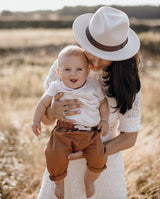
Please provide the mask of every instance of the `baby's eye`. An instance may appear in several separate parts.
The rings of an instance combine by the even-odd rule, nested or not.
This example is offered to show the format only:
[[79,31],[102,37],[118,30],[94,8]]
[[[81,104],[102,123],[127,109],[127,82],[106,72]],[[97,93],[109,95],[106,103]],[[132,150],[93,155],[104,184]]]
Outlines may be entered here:
[[70,69],[69,68],[65,68],[65,71],[69,71]]
[[81,68],[77,68],[78,71],[81,71],[83,69]]

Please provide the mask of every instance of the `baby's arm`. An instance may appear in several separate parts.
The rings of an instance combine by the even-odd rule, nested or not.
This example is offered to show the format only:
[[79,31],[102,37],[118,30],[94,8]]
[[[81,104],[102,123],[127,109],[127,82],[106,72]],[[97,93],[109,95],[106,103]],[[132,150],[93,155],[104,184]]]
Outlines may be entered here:
[[101,129],[101,132],[103,136],[107,135],[109,126],[108,125],[109,111],[108,104],[106,99],[103,99],[100,104],[100,107],[99,108],[101,120],[98,126],[98,129]]
[[48,106],[50,105],[52,100],[52,96],[46,95],[42,97],[37,105],[34,113],[32,127],[33,133],[37,136],[41,135],[40,134],[41,128],[41,122],[44,115]]

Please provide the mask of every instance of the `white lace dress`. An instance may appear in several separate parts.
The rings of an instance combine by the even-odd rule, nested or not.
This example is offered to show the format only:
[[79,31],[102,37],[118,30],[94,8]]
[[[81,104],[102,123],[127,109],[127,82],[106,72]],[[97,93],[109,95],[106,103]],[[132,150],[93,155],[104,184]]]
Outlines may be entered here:
[[[112,155],[108,156],[107,165],[107,170],[103,171],[95,183],[96,192],[90,199],[127,199],[127,193],[125,180],[124,173],[124,169],[123,160],[120,152],[119,152]],[[103,137],[102,140],[105,141],[109,140],[117,136],[119,131],[128,132],[135,132],[141,130],[140,119],[140,104],[141,106],[140,100],[141,96],[139,91],[137,94],[131,110],[130,110],[123,115],[118,112],[114,112],[113,106],[117,105],[114,98],[107,98],[109,106],[110,111],[109,120],[109,132],[106,137]],[[73,160],[69,162],[67,177],[65,179],[65,199],[86,199],[85,193],[84,182],[84,176],[86,165],[86,161],[83,157],[83,159]],[[41,188],[37,199],[56,199],[54,192],[54,182],[49,179],[49,174],[46,168],[44,175]],[[49,82],[57,78],[55,71],[55,64],[51,68],[51,69],[45,83],[45,87],[48,87]],[[92,72],[92,76],[98,77],[101,73],[95,72],[97,73]]]

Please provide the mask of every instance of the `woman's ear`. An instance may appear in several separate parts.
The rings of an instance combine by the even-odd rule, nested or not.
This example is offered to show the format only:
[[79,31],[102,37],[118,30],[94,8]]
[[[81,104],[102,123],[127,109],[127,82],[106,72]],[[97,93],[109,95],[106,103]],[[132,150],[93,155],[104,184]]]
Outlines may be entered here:
[[58,68],[57,67],[56,71],[59,76],[60,74],[60,72]]

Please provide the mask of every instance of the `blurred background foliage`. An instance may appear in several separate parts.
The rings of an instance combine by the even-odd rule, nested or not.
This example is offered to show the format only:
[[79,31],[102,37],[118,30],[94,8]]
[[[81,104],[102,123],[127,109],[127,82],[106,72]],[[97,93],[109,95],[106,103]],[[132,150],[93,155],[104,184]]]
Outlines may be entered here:
[[[53,11],[17,12],[4,11],[0,13],[0,198],[5,199],[36,199],[41,185],[45,164],[44,148],[53,126],[42,126],[42,135],[38,139],[34,137],[31,128],[33,113],[36,104],[44,91],[44,81],[50,69],[50,67],[57,57],[58,53],[65,46],[71,44],[76,44],[71,28],[72,23],[76,16],[88,12],[92,13],[100,7],[86,7],[78,6],[76,7],[64,7],[64,9]],[[160,135],[160,127],[159,123],[160,119],[160,88],[159,84],[160,80],[160,7],[148,6],[126,7],[114,6],[126,12],[130,18],[131,26],[137,33],[141,41],[141,48],[139,53],[141,61],[140,68],[140,74],[142,85],[142,129],[139,133],[136,145],[130,149],[122,152],[124,159],[126,182],[127,180],[128,199],[160,199]]]

